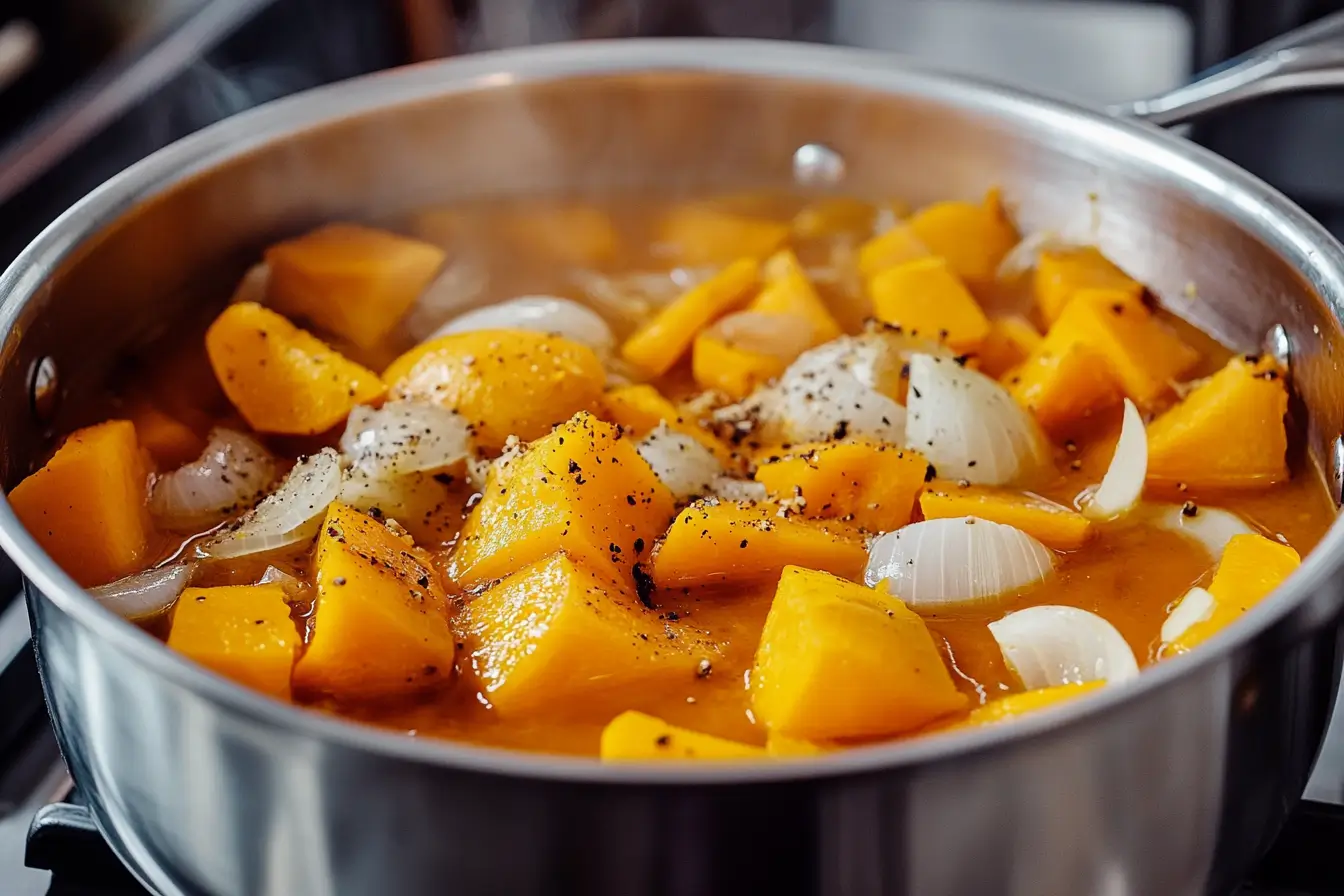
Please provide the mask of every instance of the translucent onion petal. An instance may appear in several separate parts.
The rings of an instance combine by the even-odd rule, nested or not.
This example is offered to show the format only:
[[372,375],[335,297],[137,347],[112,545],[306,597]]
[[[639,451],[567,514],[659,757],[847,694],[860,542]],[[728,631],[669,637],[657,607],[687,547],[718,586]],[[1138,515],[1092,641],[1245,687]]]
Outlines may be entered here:
[[341,485],[339,501],[379,518],[406,521],[423,520],[442,509],[448,493],[448,487],[425,473],[380,476],[359,468],[350,469]]
[[638,451],[678,501],[686,501],[694,497],[710,494],[714,484],[725,472],[712,452],[698,441],[684,434],[671,430],[663,422],[639,443]]
[[522,329],[556,334],[588,346],[600,355],[610,354],[616,342],[610,328],[603,318],[591,309],[570,300],[552,296],[534,295],[521,297],[469,311],[455,318],[437,330],[431,338],[450,334],[489,329]]
[[350,413],[346,429],[340,440],[341,449],[353,464],[376,475],[388,475],[440,471],[459,463],[467,456],[469,448],[469,430],[467,422],[458,414],[437,404],[412,401],[392,401],[377,409],[360,405]]
[[1146,518],[1152,525],[1181,534],[1198,542],[1207,550],[1215,563],[1220,560],[1228,542],[1233,536],[1241,534],[1253,534],[1257,531],[1246,523],[1242,518],[1227,510],[1190,504],[1185,506],[1175,505],[1159,505],[1149,509]]
[[1098,488],[1083,503],[1082,512],[1093,520],[1110,520],[1125,514],[1138,504],[1145,482],[1147,467],[1147,440],[1146,431],[1141,415],[1131,400],[1125,398],[1122,428],[1111,462]]
[[710,493],[724,500],[736,502],[763,501],[767,499],[768,493],[764,484],[750,480],[739,479],[727,476],[718,476],[710,484]]
[[1028,233],[1003,257],[996,271],[996,279],[1002,281],[1012,280],[1034,269],[1037,265],[1041,254],[1046,251],[1060,251],[1070,248],[1071,244],[1054,231],[1047,230]]
[[746,311],[725,316],[706,329],[707,334],[745,351],[777,358],[786,363],[792,362],[814,343],[814,332],[811,321],[799,315],[766,313]]
[[964,479],[974,484],[1003,485],[1029,480],[1049,464],[1048,442],[1032,417],[997,382],[976,371],[965,369],[954,361],[918,353],[910,358],[905,445],[924,454],[943,478]]
[[229,530],[204,543],[198,549],[203,556],[215,558],[230,558],[276,550],[306,541],[315,536],[327,508],[337,497],[341,488],[341,470],[339,457],[334,450],[328,448],[299,461],[276,490]]
[[418,342],[426,339],[446,321],[480,304],[484,297],[489,278],[484,261],[474,252],[461,254],[446,263],[437,276],[417,299],[400,323],[399,328],[405,335]]
[[1098,681],[1119,682],[1138,676],[1138,664],[1129,645],[1111,623],[1093,613],[1069,606],[1037,606],[1011,613],[988,625],[1006,661],[1028,689]]
[[160,527],[176,531],[201,531],[254,506],[276,479],[278,468],[275,458],[259,443],[251,437],[230,429],[217,428],[211,432],[208,444],[198,459],[156,479],[149,502],[150,511]]
[[936,612],[949,606],[987,601],[1020,589],[1044,578],[1053,570],[1054,554],[1033,537],[1011,526],[969,517],[924,520],[880,536],[871,546],[864,581],[871,587],[882,587],[918,612]]
[[1202,587],[1192,587],[1172,608],[1161,629],[1160,636],[1163,643],[1171,643],[1179,639],[1194,625],[1210,618],[1214,612],[1216,601],[1212,594]]
[[109,584],[88,589],[88,593],[114,612],[128,619],[136,619],[154,616],[170,607],[177,599],[190,581],[194,566],[188,562],[148,570],[124,578]]
[[666,272],[643,272],[611,276],[588,270],[575,270],[570,273],[570,279],[592,306],[605,316],[631,324],[640,324],[653,313],[689,289],[717,273],[716,267],[701,268],[679,268]]
[[762,400],[760,416],[772,438],[795,443],[850,437],[899,444],[902,440],[907,415],[905,409],[891,398],[865,385],[850,372],[838,369],[812,380],[784,379]]

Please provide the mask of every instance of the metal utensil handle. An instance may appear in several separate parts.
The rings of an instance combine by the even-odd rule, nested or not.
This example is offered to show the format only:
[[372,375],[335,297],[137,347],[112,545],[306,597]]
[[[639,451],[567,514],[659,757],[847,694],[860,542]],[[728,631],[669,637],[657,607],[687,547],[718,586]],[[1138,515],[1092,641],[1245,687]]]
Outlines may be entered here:
[[1344,87],[1344,15],[1342,11],[1274,39],[1203,74],[1191,83],[1154,97],[1109,107],[1113,114],[1141,119],[1160,126],[1171,126],[1190,121],[1205,114],[1258,97]]

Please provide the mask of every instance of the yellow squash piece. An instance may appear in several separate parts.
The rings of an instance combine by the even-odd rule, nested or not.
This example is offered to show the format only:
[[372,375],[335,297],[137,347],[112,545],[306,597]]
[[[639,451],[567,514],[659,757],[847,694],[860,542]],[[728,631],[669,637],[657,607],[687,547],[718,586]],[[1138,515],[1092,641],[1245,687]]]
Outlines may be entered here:
[[385,231],[352,224],[339,223],[324,226],[301,237],[272,245],[264,254],[269,270],[268,303],[283,315],[312,323],[315,328],[366,350],[380,345],[436,275],[445,260],[445,251],[431,244]]
[[8,493],[8,500],[22,524],[59,566],[83,587],[105,584],[141,569],[149,555],[151,527],[147,509],[149,464],[137,441],[135,427],[127,420],[113,420],[73,432],[43,467],[27,477]]
[[658,242],[672,253],[678,264],[691,267],[723,265],[744,257],[763,259],[777,250],[788,238],[791,226],[787,223],[739,213],[710,203],[697,202],[679,205],[666,216],[661,225]]
[[1287,440],[1285,417],[1288,407],[1288,392],[1281,374],[1271,358],[1233,357],[1224,368],[1189,393],[1182,401],[1152,422],[1148,429],[1148,479],[1162,483],[1180,483],[1199,488],[1256,488],[1287,480],[1289,474],[1286,462]]
[[1092,534],[1092,523],[1084,516],[1064,506],[1031,493],[939,482],[920,494],[920,507],[925,519],[972,517],[1012,526],[1034,537],[1047,546],[1059,550],[1074,550],[1080,548]]
[[614,570],[623,582],[632,582],[631,567],[647,559],[655,541],[675,512],[674,498],[640,456],[632,439],[622,438],[617,428],[582,412],[536,442],[502,470],[491,474],[482,498],[465,523],[452,558],[452,577],[462,588],[471,588],[508,575],[561,550],[590,570]]
[[341,503],[330,506],[320,533],[314,561],[317,596],[313,611],[310,643],[294,668],[294,687],[340,700],[367,700],[415,693],[448,684],[453,680],[456,643],[450,620],[451,607],[428,553],[414,547],[408,537],[396,535],[382,523]]
[[791,227],[793,237],[803,240],[816,239],[849,234],[866,234],[871,232],[878,209],[872,203],[851,197],[834,196],[820,198],[811,202],[798,211],[792,220]]
[[811,325],[812,345],[827,342],[841,335],[842,329],[807,276],[795,253],[786,248],[767,259],[762,269],[763,288],[747,307],[749,311],[774,314],[791,315],[805,319]]
[[873,737],[909,732],[964,708],[967,698],[958,691],[925,622],[895,598],[814,570],[791,566],[783,570],[762,634],[751,676],[753,714],[772,734],[807,740]]
[[580,410],[592,410],[605,384],[605,369],[595,353],[586,346],[556,335],[522,330],[482,330],[447,335],[421,344],[394,361],[384,373],[391,397],[432,401],[458,412],[471,424],[477,444],[488,449],[500,449],[511,434],[527,442],[539,438]]
[[1099,690],[1106,684],[1103,680],[1083,683],[1074,683],[1051,687],[1039,688],[993,700],[972,710],[961,725],[977,726],[1009,721],[1020,717]]
[[1004,256],[1019,242],[1019,235],[1007,215],[998,190],[990,190],[981,204],[953,201],[936,203],[922,209],[909,219],[908,224],[919,241],[934,255],[946,258],[953,271],[973,290],[989,289],[994,284],[998,267]]
[[975,352],[990,332],[990,324],[980,307],[944,258],[935,257],[906,263],[887,270],[872,279],[869,286],[877,319],[899,329],[904,333],[945,344],[957,352]]
[[698,332],[719,317],[745,303],[758,282],[759,264],[754,258],[743,258],[727,266],[713,277],[693,287],[663,309],[624,343],[621,352],[624,359],[651,377],[662,376],[689,350]]
[[793,758],[818,755],[829,752],[833,749],[821,743],[780,735],[772,732],[767,735],[766,742],[766,751],[768,755],[778,758]]
[[645,384],[617,387],[604,394],[599,403],[599,414],[604,420],[619,425],[634,438],[642,438],[664,423],[673,431],[689,436],[708,448],[724,465],[734,464],[733,452],[727,445],[693,419],[685,415],[653,386]]
[[134,427],[139,444],[147,451],[161,470],[171,470],[196,459],[205,448],[206,440],[191,427],[147,401],[141,400],[132,404],[127,410]]
[[378,400],[386,390],[376,374],[345,358],[307,332],[300,330],[279,314],[252,302],[229,305],[214,321],[205,335],[206,349],[217,378],[227,397],[253,429],[265,433],[304,435],[319,434],[343,422],[353,406]]
[[563,554],[555,554],[518,571],[471,599],[467,606],[464,628],[467,658],[483,693],[501,717],[527,717],[542,713],[570,718],[609,717],[610,713],[638,703],[647,696],[694,680],[699,662],[715,655],[718,650],[641,604],[628,587],[610,577],[608,566],[599,572],[587,569]]
[[1207,640],[1234,622],[1243,614],[1270,594],[1300,565],[1300,557],[1293,548],[1258,534],[1246,533],[1233,536],[1228,542],[1208,589],[1214,600],[1214,608],[1208,618],[1192,625],[1175,641],[1165,647],[1167,655],[1184,653]]
[[[696,336],[692,350],[692,373],[697,386],[705,390],[718,390],[736,400],[744,398],[758,388],[783,373],[791,361],[774,354],[759,352],[735,343],[706,329]],[[806,325],[806,320],[795,318],[802,325]]]
[[278,584],[187,588],[175,604],[168,646],[222,675],[256,690],[284,700],[290,697],[291,672],[296,651],[301,641],[287,601],[285,588]]
[[600,743],[600,757],[604,761],[701,760],[725,760],[764,759],[768,754],[762,748],[701,733],[669,724],[659,718],[635,711],[627,711],[613,719],[602,731]]
[[894,227],[871,238],[860,246],[858,253],[858,270],[864,280],[869,281],[881,273],[892,268],[912,261],[930,258],[933,254],[922,242],[912,227],[907,222],[901,222]]
[[990,320],[988,333],[977,351],[981,371],[992,377],[998,378],[1024,362],[1042,343],[1043,337],[1027,319],[1019,315],[1007,315]]
[[1006,386],[1017,402],[1030,411],[1044,429],[1056,439],[1074,434],[1090,416],[1120,402],[1122,398],[1120,384],[1104,356],[1087,344],[1067,341],[1073,336],[1065,334],[1052,340],[1048,337],[1023,363],[1003,377]]
[[929,465],[923,456],[912,450],[865,442],[830,442],[793,446],[788,453],[760,464],[753,477],[776,499],[801,497],[805,502],[800,509],[803,516],[817,518],[840,518],[873,533],[890,531],[909,523],[915,500],[928,477]]
[[1077,292],[1084,290],[1102,290],[1119,292],[1137,299],[1145,292],[1143,285],[1126,274],[1109,260],[1096,247],[1088,246],[1058,251],[1042,251],[1034,272],[1033,289],[1036,303],[1042,317],[1048,325],[1054,323]]

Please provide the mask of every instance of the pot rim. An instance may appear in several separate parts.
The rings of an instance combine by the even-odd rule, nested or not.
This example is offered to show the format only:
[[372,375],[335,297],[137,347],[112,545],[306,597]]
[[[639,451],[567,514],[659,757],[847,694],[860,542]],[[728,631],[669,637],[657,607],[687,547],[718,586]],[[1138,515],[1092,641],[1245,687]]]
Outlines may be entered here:
[[[1036,122],[1081,140],[1085,132],[1154,167],[1174,185],[1247,228],[1293,264],[1326,301],[1338,322],[1344,318],[1344,248],[1318,223],[1276,190],[1219,156],[1155,127],[872,51],[758,40],[692,39],[633,39],[568,43],[498,51],[414,65],[301,92],[229,118],[163,148],[105,182],[51,223],[0,276],[0,331],[11,335],[22,310],[39,292],[49,275],[87,240],[136,205],[221,162],[340,118],[445,95],[584,77],[674,71],[834,84],[916,97],[998,117]],[[277,701],[236,684],[192,662],[96,602],[44,553],[5,501],[0,501],[0,544],[40,595],[110,644],[193,693],[253,722],[425,765],[533,779],[613,785],[732,785],[855,775],[944,760],[1041,737],[1118,709],[1211,665],[1305,604],[1344,564],[1344,520],[1337,519],[1285,585],[1201,649],[1147,668],[1137,679],[1015,720],[1012,725],[990,726],[844,750],[817,757],[737,764],[603,764],[597,759],[533,753],[409,736]]]

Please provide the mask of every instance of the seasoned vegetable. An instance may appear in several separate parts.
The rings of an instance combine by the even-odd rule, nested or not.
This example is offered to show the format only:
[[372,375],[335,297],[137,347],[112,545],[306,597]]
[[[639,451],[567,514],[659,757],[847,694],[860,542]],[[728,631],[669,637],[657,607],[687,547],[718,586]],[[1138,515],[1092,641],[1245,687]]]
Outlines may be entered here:
[[972,710],[964,722],[969,725],[983,725],[1000,723],[1092,693],[1104,685],[1100,680],[1083,683],[1074,683],[1034,689],[993,700]]
[[696,336],[692,349],[692,371],[696,384],[705,390],[716,390],[736,399],[744,398],[759,387],[782,374],[791,362],[815,342],[811,320],[796,314],[779,314],[748,311],[726,316],[703,330]]
[[688,203],[679,206],[666,216],[661,225],[658,242],[676,258],[678,264],[689,266],[722,265],[743,257],[766,258],[788,239],[790,225],[765,218],[746,215],[707,203]]
[[149,454],[160,469],[174,469],[198,457],[207,441],[191,427],[166,413],[148,401],[140,401],[128,408],[128,416],[134,426],[138,442]]
[[221,675],[283,700],[290,697],[291,667],[300,641],[284,588],[277,584],[252,585],[186,589],[177,602],[168,645]]
[[843,334],[840,326],[810,281],[793,251],[785,249],[768,258],[762,268],[762,289],[747,307],[752,312],[798,317],[807,321],[810,331],[810,346],[827,342]]
[[920,494],[920,508],[925,519],[972,517],[1012,526],[1032,536],[1047,546],[1059,550],[1075,550],[1082,547],[1092,534],[1092,523],[1084,516],[1068,508],[1029,492],[985,488],[938,481]]
[[977,352],[981,371],[992,377],[1000,377],[1024,362],[1042,343],[1043,337],[1029,321],[1017,314],[993,318],[989,322],[989,330]]
[[977,351],[990,332],[990,323],[974,298],[954,272],[945,258],[935,257],[905,263],[890,269],[873,278],[870,285],[876,315],[879,320],[909,335],[937,341],[960,353]]
[[649,385],[635,385],[614,389],[604,394],[600,400],[598,414],[606,421],[617,424],[636,438],[642,438],[655,430],[663,422],[672,430],[691,437],[711,451],[725,466],[734,464],[733,453],[729,447],[697,422],[694,417],[681,411],[654,387]]
[[981,204],[954,201],[935,203],[915,213],[907,222],[913,233],[932,254],[946,259],[952,270],[974,290],[991,287],[999,264],[1004,256],[1020,240],[1016,229],[1008,218],[998,190],[991,190]]
[[692,288],[665,308],[626,341],[621,350],[624,359],[649,376],[658,376],[667,372],[691,346],[698,332],[717,318],[745,303],[758,282],[759,263],[751,258],[743,258],[727,266],[712,278]]
[[1144,287],[1107,259],[1096,247],[1085,246],[1071,249],[1042,252],[1036,266],[1033,287],[1037,307],[1043,319],[1050,324],[1058,320],[1064,309],[1077,293],[1084,290],[1100,290],[1121,293],[1137,299],[1143,294]]
[[767,754],[762,748],[720,738],[671,725],[655,717],[638,712],[628,711],[615,718],[602,731],[599,756],[605,761],[698,760],[735,760],[764,758]]
[[1010,392],[1019,403],[1028,409],[1047,432],[1058,438],[1086,430],[1090,416],[1121,402],[1120,386],[1104,355],[1089,345],[1074,341],[1071,331],[1055,329],[1020,365],[1004,377]]
[[786,455],[770,458],[759,466],[753,476],[777,499],[795,498],[794,503],[804,517],[841,519],[871,532],[890,531],[909,522],[915,499],[926,480],[929,465],[923,456],[912,450],[865,442],[824,442],[793,446]]
[[1229,541],[1207,591],[1214,601],[1209,612],[1189,626],[1165,648],[1168,654],[1186,652],[1224,629],[1278,587],[1300,564],[1299,554],[1290,547],[1256,534],[1239,534]]
[[909,223],[901,222],[887,231],[872,238],[860,247],[857,260],[859,273],[869,281],[884,271],[909,262],[934,257],[932,253]]

